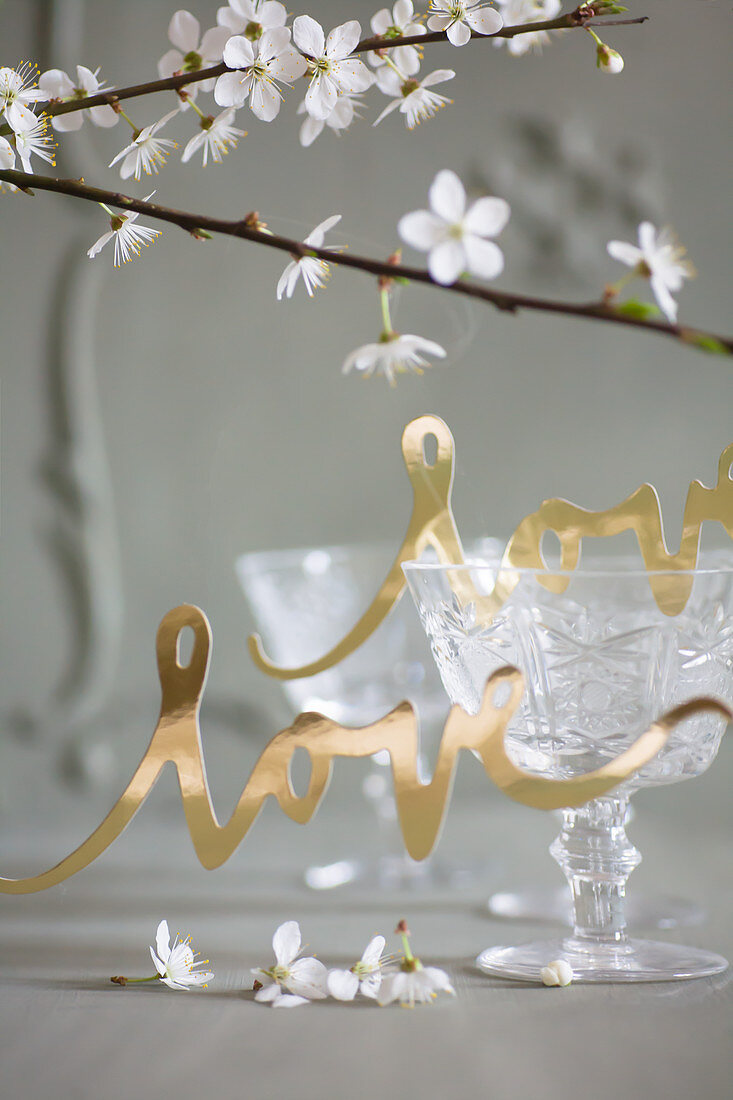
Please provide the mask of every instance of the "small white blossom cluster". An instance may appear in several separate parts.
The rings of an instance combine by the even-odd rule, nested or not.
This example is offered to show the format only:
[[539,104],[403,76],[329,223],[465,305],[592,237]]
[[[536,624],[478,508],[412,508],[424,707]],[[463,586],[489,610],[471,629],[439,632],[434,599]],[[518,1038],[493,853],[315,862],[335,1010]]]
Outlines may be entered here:
[[413,1007],[417,1003],[430,1003],[441,992],[456,994],[447,975],[442,969],[423,966],[421,960],[412,955],[407,940],[408,934],[404,920],[397,928],[403,938],[404,950],[402,957],[384,957],[385,937],[378,935],[372,938],[359,959],[348,969],[329,969],[315,957],[300,957],[301,941],[300,927],[296,921],[288,921],[277,928],[272,941],[276,964],[268,968],[255,968],[251,971],[255,979],[255,1001],[277,1007],[295,1007],[330,996],[339,1001],[346,1002],[354,1000],[359,993],[383,1006],[397,1001],[403,1005]]
[[[33,172],[31,157],[35,155],[55,167],[54,152],[55,144],[48,130],[48,116],[34,113],[31,105],[48,98],[35,82],[36,69],[26,62],[16,69],[0,66],[0,119],[9,127],[10,137],[0,136],[0,169],[15,169],[16,157],[20,158],[23,171],[29,173]],[[17,189],[12,185],[7,185],[11,191]]]

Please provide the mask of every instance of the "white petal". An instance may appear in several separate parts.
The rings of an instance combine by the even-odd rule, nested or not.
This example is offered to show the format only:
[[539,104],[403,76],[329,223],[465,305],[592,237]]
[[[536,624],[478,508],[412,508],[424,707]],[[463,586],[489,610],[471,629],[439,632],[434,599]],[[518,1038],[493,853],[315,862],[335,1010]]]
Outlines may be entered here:
[[239,34],[244,30],[249,20],[246,18],[237,14],[231,6],[225,6],[217,9],[217,24],[227,30],[230,35]]
[[342,216],[340,214],[330,216],[317,226],[304,240],[305,244],[318,248],[322,247],[325,239],[325,234],[341,220]]
[[385,65],[376,72],[376,83],[382,93],[391,97],[401,97],[401,89],[402,81],[395,71],[390,67]]
[[382,8],[370,20],[371,29],[374,35],[383,36],[385,32],[392,23],[392,17],[388,8]]
[[447,15],[434,15],[427,19],[427,27],[432,31],[444,31],[451,22],[451,17]]
[[161,977],[162,982],[170,988],[175,990],[179,990],[188,991],[187,986],[181,984],[170,978],[166,977]]
[[414,6],[412,0],[396,0],[393,9],[394,22],[396,26],[403,27],[411,21],[414,10]]
[[223,62],[231,69],[245,69],[251,67],[254,62],[254,51],[251,42],[243,36],[233,36],[227,41],[223,51]]
[[327,996],[326,984],[328,972],[324,964],[313,957],[297,959],[290,967],[290,973],[287,983],[289,989],[295,994],[315,999],[321,999]]
[[161,79],[165,79],[171,76],[176,72],[181,70],[183,65],[183,56],[179,50],[175,49],[170,49],[162,56],[158,62],[157,67],[158,74]]
[[272,121],[279,113],[281,102],[281,96],[274,86],[261,80],[256,80],[253,84],[250,100],[250,106],[255,116],[266,122]]
[[434,990],[443,991],[454,994],[455,991],[446,972],[441,969],[432,967],[427,967],[421,972],[428,980]]
[[347,96],[341,96],[327,120],[327,124],[332,128],[337,130],[348,128],[353,121],[355,113],[354,101]]
[[284,1008],[295,1007],[309,1003],[309,998],[291,994],[283,994],[272,1002],[272,1008]]
[[302,76],[307,72],[307,64],[303,56],[290,46],[279,54],[278,58],[268,65],[268,72],[274,79],[284,82],[289,83]]
[[457,21],[447,27],[446,32],[448,39],[453,45],[458,47],[463,46],[469,42],[471,38],[471,29],[462,21]]
[[466,263],[465,251],[461,242],[454,239],[450,239],[443,242],[431,250],[428,259],[428,267],[431,277],[437,282],[443,285],[450,285],[454,283],[465,269]]
[[170,935],[168,925],[166,920],[161,920],[156,931],[156,947],[158,956],[166,962],[170,954]]
[[386,943],[384,936],[377,934],[369,943],[365,949],[361,958],[361,962],[370,967],[375,967],[378,963],[380,959]]
[[320,24],[310,16],[303,15],[295,18],[292,29],[293,41],[300,51],[314,58],[318,58],[324,56],[325,42],[324,33]]
[[651,280],[651,286],[658,304],[668,319],[672,323],[676,323],[678,306],[664,281],[658,276],[652,276]]
[[302,146],[307,147],[311,145],[320,134],[324,128],[325,124],[324,120],[319,120],[308,114],[300,129],[299,139]]
[[508,203],[502,198],[488,196],[476,200],[469,209],[465,217],[464,226],[466,231],[480,236],[491,237],[498,235],[504,228],[510,217],[510,208]]
[[322,73],[314,76],[310,83],[305,96],[305,101],[308,112],[316,118],[325,120],[334,108],[339,94],[337,85],[327,74]]
[[466,234],[463,239],[463,245],[466,253],[468,270],[475,276],[486,279],[494,279],[500,275],[504,267],[504,258],[501,249],[492,241],[470,234]]
[[496,33],[503,25],[503,21],[502,17],[496,10],[489,7],[485,7],[477,11],[470,11],[466,13],[465,19],[470,28],[480,34],[485,35],[491,35]]
[[276,1000],[282,995],[281,987],[276,983],[264,986],[255,993],[255,1001],[261,1003],[265,1003]]
[[[157,956],[152,947],[149,948],[151,957],[158,973],[161,977],[166,975],[166,969],[165,965],[159,957]],[[110,235],[105,235],[109,238],[114,234],[110,231]],[[101,237],[100,241],[104,239]],[[90,254],[91,256],[91,249]]]
[[201,131],[194,135],[185,146],[181,159],[183,163],[187,163],[199,147],[204,143],[206,135],[204,131]]
[[149,136],[156,134],[160,130],[173,118],[181,112],[177,106],[175,109],[169,112],[156,122],[142,131],[140,137],[137,139],[139,144],[142,138],[142,135]]
[[82,127],[83,121],[83,111],[75,111],[64,115],[52,116],[52,125],[54,130],[58,132],[70,132],[77,131]]
[[333,29],[326,40],[326,55],[333,60],[340,60],[349,56],[359,42],[361,35],[361,28],[359,22],[355,20],[351,20]]
[[288,921],[279,926],[273,937],[272,944],[278,965],[286,966],[290,964],[299,951],[301,943],[301,935],[298,921]]
[[359,988],[359,980],[356,974],[349,970],[334,969],[328,973],[327,986],[329,994],[336,999],[342,1001],[350,1001],[354,999]]
[[372,999],[376,999],[380,989],[382,981],[382,976],[381,971],[377,970],[373,973],[368,975],[360,981],[360,992],[365,996]]
[[381,1005],[386,1005],[399,998],[401,999],[405,992],[407,974],[400,972],[385,975],[384,974],[378,996],[378,1003]]
[[633,245],[626,242],[613,240],[607,243],[607,251],[611,257],[633,268],[643,257],[640,249]]
[[201,43],[199,51],[201,55],[209,64],[215,60],[217,61],[222,59],[224,47],[230,36],[229,30],[225,27],[214,27],[207,30],[204,34]]
[[185,54],[198,48],[200,35],[200,23],[192,14],[185,10],[179,10],[172,16],[168,30],[168,36],[171,42]]
[[289,46],[291,34],[289,28],[283,27],[278,27],[267,30],[263,33],[259,43],[259,59],[265,62],[269,61],[281,53]]
[[435,247],[445,239],[446,231],[446,226],[444,221],[431,212],[423,210],[409,213],[401,218],[398,224],[398,232],[404,242],[421,251],[428,251]]
[[435,342],[416,335],[406,334],[400,337],[404,344],[409,344],[410,350],[420,353],[424,352],[429,355],[441,358],[445,357],[447,353],[443,347]]
[[217,80],[214,92],[215,103],[223,107],[233,106],[240,107],[245,103],[251,86],[251,76],[238,72],[224,73]]
[[364,92],[374,84],[376,79],[373,73],[358,58],[352,58],[347,60],[339,62],[333,76],[339,88],[344,92],[355,93]]
[[464,217],[466,197],[463,185],[456,173],[451,170],[442,170],[436,176],[429,190],[430,204],[433,212],[451,224],[460,222]]
[[110,106],[101,105],[91,108],[89,111],[92,123],[97,126],[105,128],[110,128],[118,124],[120,117]]
[[63,98],[72,96],[74,93],[74,86],[69,76],[63,70],[57,69],[50,69],[41,74],[38,81],[38,86],[46,98]]
[[401,106],[403,100],[399,99],[395,99],[382,111],[372,125],[377,126],[384,118]]
[[453,79],[456,75],[455,71],[447,69],[440,69],[432,72],[423,78],[421,82],[422,87],[427,87]]
[[266,28],[270,28],[280,26],[284,26],[287,18],[287,11],[284,5],[277,0],[265,0],[265,3],[260,3],[256,11],[256,21]]
[[657,242],[657,237],[656,230],[652,223],[645,221],[640,224],[638,229],[639,243],[641,250],[648,255],[656,250]]

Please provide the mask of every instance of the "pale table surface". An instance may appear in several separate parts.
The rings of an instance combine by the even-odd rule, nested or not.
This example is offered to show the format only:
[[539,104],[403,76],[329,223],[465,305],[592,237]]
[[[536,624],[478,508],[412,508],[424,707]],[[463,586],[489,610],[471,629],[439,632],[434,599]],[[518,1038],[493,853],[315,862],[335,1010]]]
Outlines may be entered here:
[[[131,1097],[331,1098],[357,1100],[363,1097],[546,1098],[709,1100],[731,1096],[731,973],[693,982],[551,988],[486,979],[472,963],[481,948],[555,933],[554,927],[490,920],[484,902],[493,889],[560,881],[545,848],[556,832],[553,818],[516,806],[474,782],[460,783],[438,857],[444,868],[459,861],[474,869],[467,885],[392,892],[374,887],[315,893],[301,885],[301,869],[309,862],[345,855],[357,845],[377,850],[369,812],[353,791],[336,788],[315,823],[303,829],[268,809],[230,863],[216,872],[204,872],[194,858],[170,776],[166,776],[123,836],[93,867],[44,894],[0,898],[0,1095],[5,1100],[116,1100]],[[632,879],[632,890],[695,897],[708,916],[700,926],[644,935],[706,947],[733,959],[730,831],[733,754],[729,743],[710,772],[693,781],[639,796],[631,836],[646,858]],[[331,964],[350,965],[373,933],[390,933],[402,916],[409,918],[416,950],[451,973],[458,995],[412,1011],[363,1003],[344,1006],[329,1001],[285,1012],[258,1005],[252,1001],[250,967],[270,960],[272,931],[284,919],[298,919],[310,948]],[[6,875],[31,873],[59,859],[97,825],[101,807],[57,793],[44,801],[44,829],[31,825],[38,795],[29,789],[22,806],[0,814],[0,871]],[[159,985],[119,988],[108,983],[109,974],[149,974],[148,946],[163,915],[211,958],[217,977],[207,992],[175,993]]]

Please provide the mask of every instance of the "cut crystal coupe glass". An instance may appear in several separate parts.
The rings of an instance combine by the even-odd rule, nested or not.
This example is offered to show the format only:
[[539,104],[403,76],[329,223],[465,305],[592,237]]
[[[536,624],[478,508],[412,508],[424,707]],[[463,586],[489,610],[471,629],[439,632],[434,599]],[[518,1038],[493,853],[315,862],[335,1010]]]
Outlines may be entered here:
[[[450,700],[475,714],[488,676],[502,665],[516,665],[526,677],[523,701],[507,728],[506,746],[515,763],[532,774],[560,780],[587,773],[611,761],[631,745],[659,716],[681,702],[700,696],[713,696],[730,705],[733,701],[733,552],[702,555],[695,570],[653,574],[658,585],[687,578],[692,590],[684,610],[670,617],[659,609],[640,558],[586,557],[574,571],[514,569],[489,558],[468,565],[406,564],[404,570]],[[556,958],[566,958],[581,981],[648,981],[707,976],[727,968],[721,956],[675,944],[632,939],[627,936],[624,906],[627,879],[642,858],[624,832],[629,798],[639,788],[673,783],[705,772],[716,755],[725,726],[723,718],[705,712],[681,723],[655,758],[621,787],[576,809],[562,810],[562,828],[550,851],[569,881],[574,907],[574,927],[570,936],[512,947],[490,947],[479,956],[478,965],[489,974],[536,981],[541,967]],[[495,587],[506,594],[491,615],[482,610]]]
[[[367,543],[350,545],[249,553],[237,558],[236,573],[269,656],[281,666],[300,666],[318,659],[344,637],[367,608],[391,564],[394,548],[386,544]],[[282,681],[282,687],[293,714],[314,709],[345,725],[363,726],[380,718],[406,698],[416,706],[420,715],[421,741],[430,755],[442,731],[448,701],[422,631],[406,595],[365,643],[337,665],[311,677]],[[387,752],[375,756],[361,788],[376,817],[376,829],[382,854],[375,864],[366,864],[362,854],[350,855],[326,865],[308,867],[305,882],[314,889],[328,889],[354,882],[372,882],[381,888],[462,883],[468,874],[466,868],[441,866],[433,860],[417,862],[405,854],[398,826]],[[485,539],[471,546],[472,551],[484,557],[501,551],[498,541]]]

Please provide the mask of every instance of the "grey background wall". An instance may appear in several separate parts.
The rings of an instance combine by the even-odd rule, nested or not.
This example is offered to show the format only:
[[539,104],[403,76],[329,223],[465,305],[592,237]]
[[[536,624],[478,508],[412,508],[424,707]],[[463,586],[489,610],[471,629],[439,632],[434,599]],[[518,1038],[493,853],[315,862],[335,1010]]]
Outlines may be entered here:
[[[198,245],[173,228],[125,270],[113,271],[109,254],[89,263],[84,252],[106,227],[102,211],[58,196],[0,196],[0,359],[2,374],[1,660],[5,799],[12,804],[29,752],[56,768],[68,743],[111,744],[120,769],[137,756],[156,711],[152,637],[163,611],[182,601],[205,606],[216,632],[210,696],[238,708],[250,701],[257,729],[283,713],[279,691],[250,667],[244,643],[249,624],[232,568],[243,550],[377,538],[400,540],[410,497],[398,450],[405,421],[428,410],[445,416],[457,438],[459,459],[455,503],[460,525],[469,533],[505,534],[546,495],[565,495],[590,507],[606,507],[648,479],[660,488],[671,542],[678,537],[684,493],[691,477],[713,482],[720,450],[733,438],[733,382],[728,361],[689,353],[672,342],[596,326],[536,316],[505,317],[487,308],[459,306],[425,287],[400,294],[397,326],[445,342],[450,360],[421,378],[404,378],[396,389],[339,374],[346,353],[377,334],[378,307],[370,280],[344,270],[315,298],[276,303],[275,286],[283,265],[279,255],[225,239]],[[457,67],[452,106],[410,135],[395,116],[375,130],[366,121],[339,139],[326,132],[309,151],[299,148],[292,95],[275,125],[245,117],[249,135],[219,168],[172,163],[154,180],[161,202],[234,217],[255,208],[272,227],[298,235],[335,211],[344,217],[332,240],[384,255],[395,245],[398,216],[422,204],[434,172],[444,166],[510,200],[514,216],[502,240],[507,262],[499,287],[588,298],[621,272],[604,253],[609,236],[630,237],[642,216],[673,223],[701,274],[681,295],[681,318],[715,329],[727,324],[730,5],[709,0],[639,0],[630,7],[653,22],[607,35],[627,59],[625,75],[612,81],[595,71],[592,44],[568,33],[538,58],[514,59],[486,42],[455,53],[447,44],[431,51],[429,64]],[[32,58],[41,67],[99,66],[110,83],[145,80],[164,51],[172,3],[98,0],[6,0],[0,6],[0,62]],[[58,171],[113,188],[119,176],[105,167],[128,137],[123,126],[64,137]],[[376,4],[316,0],[309,10],[327,26],[354,16],[365,26]],[[132,118],[146,124],[175,103],[171,100],[132,103]],[[193,5],[204,26],[214,23],[215,3]],[[191,123],[179,123],[174,136],[185,142]]]

